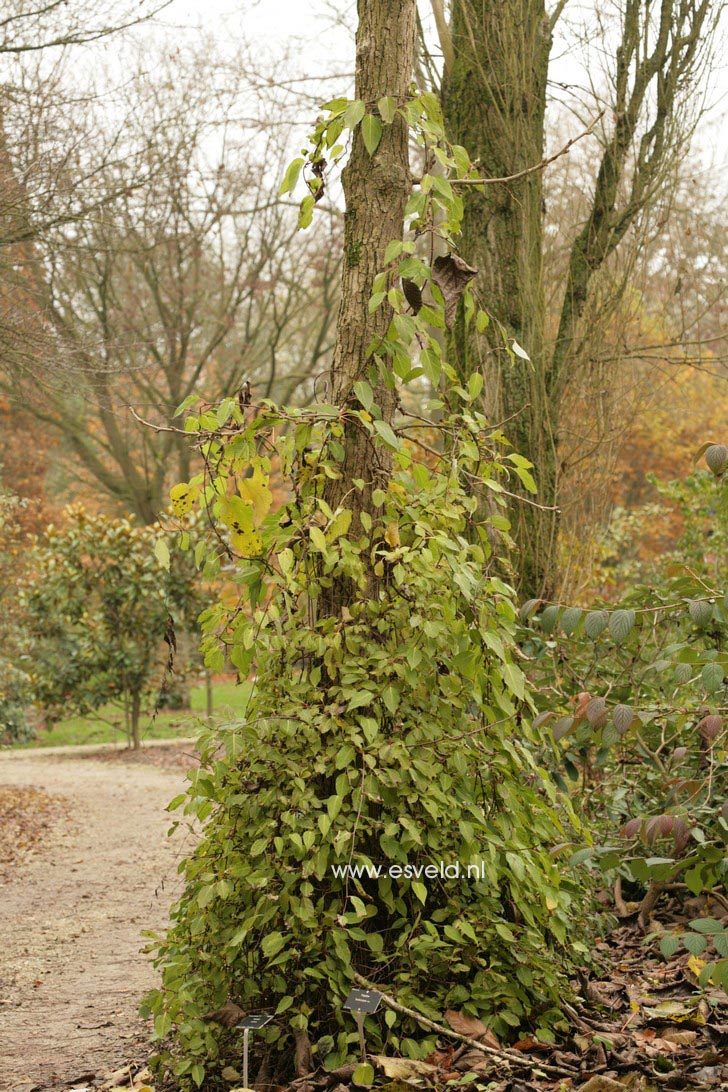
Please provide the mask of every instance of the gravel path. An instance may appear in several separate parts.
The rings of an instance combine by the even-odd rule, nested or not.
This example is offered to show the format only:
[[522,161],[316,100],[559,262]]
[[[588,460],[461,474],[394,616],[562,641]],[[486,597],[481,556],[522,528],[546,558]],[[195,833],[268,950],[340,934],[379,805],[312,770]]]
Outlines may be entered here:
[[0,786],[31,786],[57,798],[64,814],[36,855],[0,879],[0,1088],[5,1092],[56,1091],[123,1065],[138,1054],[138,1043],[147,1030],[137,1011],[140,998],[155,982],[155,974],[141,950],[140,930],[163,927],[169,906],[180,890],[176,867],[184,835],[165,837],[171,821],[163,808],[183,786],[183,771],[121,762],[17,752],[0,754]]

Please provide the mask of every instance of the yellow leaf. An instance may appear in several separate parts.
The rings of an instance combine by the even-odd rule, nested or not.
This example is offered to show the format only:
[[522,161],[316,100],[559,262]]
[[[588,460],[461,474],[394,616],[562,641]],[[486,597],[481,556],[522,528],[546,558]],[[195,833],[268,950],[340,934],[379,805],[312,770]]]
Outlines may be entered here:
[[240,533],[234,533],[231,537],[232,544],[235,551],[246,557],[260,556],[263,551],[262,539],[256,530],[251,530]]
[[264,474],[262,469],[259,465],[254,468],[252,477],[239,481],[239,491],[242,498],[252,504],[255,516],[255,523],[258,527],[271,508],[273,498],[269,486],[269,476]]
[[230,530],[236,533],[251,533],[254,529],[254,514],[252,504],[237,496],[230,496],[222,499],[219,503],[219,514],[221,519]]
[[398,524],[395,522],[390,522],[387,527],[384,536],[387,543],[393,548],[399,547],[401,543]]
[[188,483],[179,483],[170,490],[170,497],[172,509],[175,516],[180,519],[190,511],[199,494],[199,486],[190,486]]
[[687,962],[687,966],[694,976],[699,979],[701,973],[706,964],[704,960],[694,955],[691,954]]
[[223,497],[219,503],[219,515],[222,521],[231,531],[231,545],[235,551],[246,557],[259,556],[263,551],[263,546],[261,538],[254,526],[254,512],[252,504],[237,496]]

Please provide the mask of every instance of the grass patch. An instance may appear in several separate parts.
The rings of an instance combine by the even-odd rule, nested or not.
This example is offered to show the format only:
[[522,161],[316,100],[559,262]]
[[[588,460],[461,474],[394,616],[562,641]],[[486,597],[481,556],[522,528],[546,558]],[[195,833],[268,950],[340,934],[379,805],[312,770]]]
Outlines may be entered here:
[[[97,715],[86,717],[72,717],[57,723],[48,731],[40,731],[37,738],[25,743],[12,744],[13,749],[21,749],[117,742],[126,743],[123,710],[119,704],[111,703],[99,710]],[[141,722],[142,742],[155,739],[182,738],[195,735],[200,723],[200,718],[205,716],[207,701],[206,687],[192,687],[190,694],[191,708],[187,710],[161,710],[151,724],[152,707],[144,711]],[[217,683],[213,687],[213,716],[222,721],[244,711],[252,684]]]

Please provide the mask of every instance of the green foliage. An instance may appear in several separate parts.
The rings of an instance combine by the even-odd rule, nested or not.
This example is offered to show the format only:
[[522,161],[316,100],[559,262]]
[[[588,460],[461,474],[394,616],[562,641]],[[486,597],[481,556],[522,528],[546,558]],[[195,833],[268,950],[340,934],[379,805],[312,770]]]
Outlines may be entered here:
[[0,735],[0,743],[21,743],[30,739],[32,732],[27,717],[26,711],[31,699],[30,679],[27,673],[19,669],[3,657],[0,657]]
[[[569,929],[573,886],[549,850],[567,839],[550,780],[532,759],[525,681],[513,655],[515,616],[512,589],[487,571],[487,552],[464,535],[475,502],[460,478],[484,470],[483,453],[471,461],[462,448],[475,443],[483,423],[475,413],[462,416],[466,438],[434,472],[401,449],[397,469],[366,532],[347,535],[341,513],[328,511],[320,496],[339,422],[304,418],[281,444],[283,461],[305,446],[317,451],[316,467],[299,496],[267,522],[264,561],[242,565],[237,579],[254,612],[226,617],[222,606],[207,611],[208,655],[221,634],[240,669],[256,666],[257,679],[244,724],[206,739],[202,767],[178,806],[208,822],[200,846],[186,865],[186,891],[158,953],[165,987],[150,1002],[164,1032],[174,1026],[183,1054],[174,1071],[184,1077],[195,1058],[216,1057],[214,1030],[198,1017],[231,996],[245,1007],[271,1007],[282,1017],[271,1041],[298,1027],[307,1029],[328,1066],[341,1064],[355,1038],[335,1010],[351,983],[352,968],[388,984],[403,1001],[432,1016],[461,1005],[487,1019],[501,1035],[535,1010],[544,1029],[553,1024],[570,952],[579,947]],[[483,864],[482,880],[349,879],[334,877],[332,868],[350,863],[422,866],[442,863]],[[252,448],[281,418],[271,410],[211,454],[217,467],[244,465]],[[320,600],[340,578],[356,583],[363,595],[340,617],[317,617]],[[422,1051],[407,1023],[389,1032],[389,1045],[406,1053]],[[377,597],[365,596],[369,560],[383,580]],[[383,1030],[371,1025],[372,1043]]]
[[24,537],[19,519],[23,503],[14,495],[0,492],[0,743],[21,742],[30,738],[31,730],[26,714],[31,697],[29,676],[20,659],[23,637],[24,620],[18,606],[15,588],[22,565]]
[[[504,437],[477,410],[478,383],[463,389],[440,348],[445,309],[455,304],[413,242],[393,240],[374,285],[370,311],[387,301],[395,312],[386,337],[370,347],[371,368],[343,405],[294,409],[205,406],[184,424],[205,458],[205,473],[172,491],[178,517],[197,499],[213,527],[212,540],[197,542],[194,557],[208,579],[224,568],[238,592],[202,612],[206,664],[215,670],[228,655],[243,676],[256,672],[250,703],[241,723],[202,738],[202,764],[188,790],[169,805],[205,823],[200,844],[184,864],[185,888],[168,933],[154,942],[163,985],[148,998],[157,1036],[174,1040],[161,1058],[183,1084],[201,1085],[226,1050],[219,1029],[201,1017],[230,998],[247,1009],[269,1008],[279,1018],[262,1036],[281,1048],[296,1030],[308,1033],[316,1060],[333,1069],[356,1051],[357,1033],[340,1007],[356,972],[383,983],[413,1009],[438,1018],[448,1006],[485,1019],[501,1035],[530,1018],[544,1037],[552,1036],[573,955],[587,953],[574,923],[576,884],[560,857],[573,835],[574,816],[532,754],[544,741],[530,725],[532,702],[517,656],[514,591],[500,576],[493,544],[509,542],[504,504],[510,477],[529,478],[530,464],[507,453]],[[441,385],[442,395],[428,404],[436,419],[400,427],[384,419],[376,391],[424,376]],[[424,182],[407,215],[415,236],[425,223],[449,240],[462,206],[445,176]],[[326,501],[330,484],[341,480],[346,443],[358,433],[390,471],[373,482],[354,477],[334,510]],[[433,1046],[414,1023],[389,1016],[367,1020],[367,1043],[418,1057]],[[432,96],[418,95],[401,109],[446,169],[471,170],[442,140]],[[363,122],[364,105],[337,99],[314,134],[310,170],[343,129]],[[268,483],[271,472],[291,483],[290,499],[275,509]],[[401,287],[405,278],[430,300],[412,315]],[[380,868],[379,874],[342,875],[348,866]],[[479,508],[479,492],[493,498],[485,515]],[[396,106],[378,104],[385,125]]]
[[[604,605],[590,611],[532,601],[522,608],[521,648],[529,659],[527,674],[535,686],[539,725],[551,727],[553,746],[553,774],[559,784],[579,798],[581,810],[598,828],[603,847],[588,850],[607,869],[618,868],[622,875],[648,887],[682,880],[694,895],[725,887],[728,870],[728,812],[724,803],[728,790],[728,753],[725,727],[728,716],[728,597],[725,592],[726,483],[702,473],[664,488],[667,495],[680,505],[684,528],[679,549],[666,558],[655,585],[635,585],[617,607]],[[727,934],[719,930],[704,977],[728,985]],[[707,949],[707,942],[687,933],[685,942],[691,952]]]
[[699,470],[682,481],[675,481],[668,483],[657,483],[660,494],[676,507],[680,515],[683,529],[676,550],[666,561],[674,563],[688,565],[692,571],[716,585],[724,588],[728,587],[728,475],[716,475],[704,470]]
[[85,715],[116,699],[122,700],[138,713],[138,703],[143,692],[160,676],[160,667],[166,658],[163,641],[170,616],[183,625],[191,621],[197,610],[192,567],[179,558],[168,572],[159,561],[159,543],[167,550],[164,532],[134,525],[129,519],[88,514],[80,505],[66,509],[61,526],[50,526],[30,557],[30,573],[20,594],[27,620],[29,673],[34,697],[52,721],[70,713]]

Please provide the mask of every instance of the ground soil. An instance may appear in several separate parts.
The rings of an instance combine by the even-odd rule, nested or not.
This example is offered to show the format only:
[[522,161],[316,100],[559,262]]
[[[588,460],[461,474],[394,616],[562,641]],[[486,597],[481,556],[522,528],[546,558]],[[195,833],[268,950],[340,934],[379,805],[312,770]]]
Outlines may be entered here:
[[[119,1068],[138,1055],[149,1029],[138,1013],[139,998],[155,983],[155,972],[142,952],[140,930],[162,928],[179,887],[176,865],[184,849],[184,833],[167,839],[170,818],[163,808],[183,785],[186,760],[179,747],[151,752],[148,760],[130,761],[121,753],[102,757],[18,752],[0,754],[0,793],[14,817],[14,842],[27,814],[27,845],[0,867],[0,1090],[56,1092]],[[41,838],[33,815],[35,802],[42,811]]]

